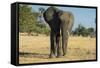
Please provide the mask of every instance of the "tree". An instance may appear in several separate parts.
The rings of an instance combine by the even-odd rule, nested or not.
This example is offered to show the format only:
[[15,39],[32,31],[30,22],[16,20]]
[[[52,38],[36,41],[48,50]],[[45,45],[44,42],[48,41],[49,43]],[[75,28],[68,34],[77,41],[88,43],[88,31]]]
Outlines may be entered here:
[[33,31],[37,21],[37,17],[38,17],[37,13],[33,12],[32,13],[32,8],[26,5],[19,5],[19,31],[22,32],[28,32],[29,33]]
[[39,10],[40,16],[39,14],[39,19],[40,21],[38,22],[42,23],[43,22],[42,17],[43,19],[43,12],[46,10],[44,8],[40,7]]
[[73,30],[73,34],[76,35],[80,36],[81,34],[83,36],[86,29],[85,30],[85,26],[84,28],[80,23],[77,28],[76,28],[74,32]]
[[90,37],[94,37],[95,35],[94,27],[93,29],[92,27],[87,29],[90,36]]
[[90,27],[91,28],[86,28],[83,26],[79,24],[77,28],[73,31],[73,35],[83,36],[84,37],[89,36],[93,36],[94,34],[94,28]]
[[19,32],[27,32],[29,36],[30,35],[33,35],[30,33],[34,32],[38,34],[38,33],[41,34],[46,34],[46,35],[50,32],[49,29],[50,28],[47,28],[45,24],[41,23],[38,22],[38,18],[40,18],[40,22],[44,22],[42,20],[42,14],[44,11],[44,9],[42,8],[39,9],[40,13],[38,12],[33,11],[31,7],[32,6],[23,5],[19,5]]

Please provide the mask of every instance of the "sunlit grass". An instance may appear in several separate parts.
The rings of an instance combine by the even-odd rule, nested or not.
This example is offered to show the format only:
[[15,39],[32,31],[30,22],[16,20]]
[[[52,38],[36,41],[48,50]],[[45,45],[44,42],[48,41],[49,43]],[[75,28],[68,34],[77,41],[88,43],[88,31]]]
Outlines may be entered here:
[[47,62],[51,62],[64,61],[68,61],[83,60],[91,60],[96,59],[96,49],[95,51],[96,47],[96,42],[95,38],[85,37],[70,37],[68,41],[67,54],[66,56],[59,58],[55,58],[49,59],[48,56],[49,58],[50,48],[50,41],[49,36],[41,35],[37,36],[20,36],[19,39],[19,51],[20,53],[19,58],[19,62],[20,64],[25,63],[32,63]]

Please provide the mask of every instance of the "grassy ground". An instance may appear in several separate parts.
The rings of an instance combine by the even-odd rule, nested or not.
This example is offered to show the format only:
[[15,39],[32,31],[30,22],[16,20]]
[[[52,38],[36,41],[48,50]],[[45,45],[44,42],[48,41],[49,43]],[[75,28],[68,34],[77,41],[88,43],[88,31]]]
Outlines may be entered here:
[[96,42],[95,38],[83,37],[71,37],[69,38],[67,54],[66,56],[59,58],[53,58],[51,59],[47,57],[49,57],[50,49],[50,41],[49,36],[40,35],[38,36],[20,36],[19,39],[19,53],[20,51],[19,56],[19,62],[20,64],[27,63],[33,63],[46,62],[50,62],[65,61],[69,61],[84,60],[92,60],[96,59],[96,49],[95,51],[96,47]]

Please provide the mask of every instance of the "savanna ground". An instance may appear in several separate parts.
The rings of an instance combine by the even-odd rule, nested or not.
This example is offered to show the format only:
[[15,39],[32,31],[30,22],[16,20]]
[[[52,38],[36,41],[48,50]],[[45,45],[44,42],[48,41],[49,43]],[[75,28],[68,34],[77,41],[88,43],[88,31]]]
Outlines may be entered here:
[[23,64],[28,63],[35,63],[50,62],[54,62],[65,61],[69,61],[84,60],[95,60],[96,58],[96,40],[95,38],[85,37],[70,37],[68,43],[67,51],[67,55],[63,57],[59,58],[49,58],[50,48],[50,41],[49,36],[42,35],[36,36],[24,36],[20,34],[19,37],[19,63],[21,64],[25,63]]

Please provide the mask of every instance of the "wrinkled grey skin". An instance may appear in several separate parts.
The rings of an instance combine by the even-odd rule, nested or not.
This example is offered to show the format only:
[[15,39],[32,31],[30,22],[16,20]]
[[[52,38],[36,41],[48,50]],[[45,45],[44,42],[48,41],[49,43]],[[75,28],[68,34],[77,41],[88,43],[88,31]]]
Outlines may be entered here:
[[61,55],[65,56],[67,51],[68,38],[70,33],[72,29],[74,19],[73,15],[69,12],[67,12],[60,10],[57,8],[53,6],[52,6],[48,8],[43,14],[44,19],[49,25],[51,29],[50,38],[51,47],[50,48],[50,57],[49,55],[50,58],[55,57],[53,56],[60,57]]

